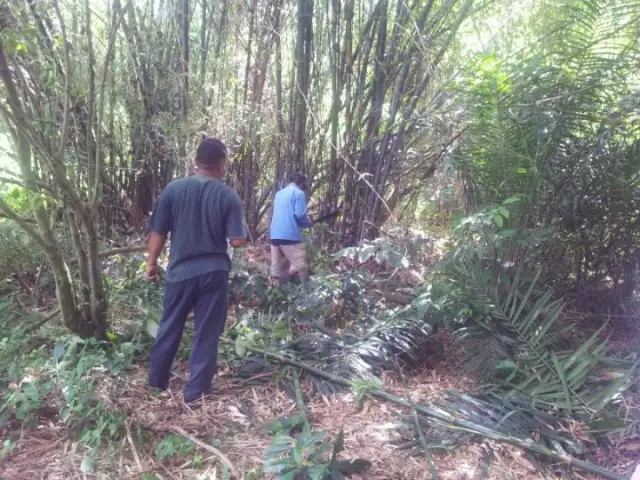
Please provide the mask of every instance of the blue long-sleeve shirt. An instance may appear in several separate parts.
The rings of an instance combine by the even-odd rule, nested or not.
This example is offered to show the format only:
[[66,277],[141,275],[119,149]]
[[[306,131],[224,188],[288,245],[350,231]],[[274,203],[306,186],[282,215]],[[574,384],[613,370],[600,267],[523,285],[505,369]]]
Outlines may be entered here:
[[270,231],[270,236],[271,240],[301,241],[303,240],[301,229],[309,227],[311,223],[307,213],[306,202],[306,196],[304,192],[294,184],[291,184],[276,193],[273,206],[273,212]]

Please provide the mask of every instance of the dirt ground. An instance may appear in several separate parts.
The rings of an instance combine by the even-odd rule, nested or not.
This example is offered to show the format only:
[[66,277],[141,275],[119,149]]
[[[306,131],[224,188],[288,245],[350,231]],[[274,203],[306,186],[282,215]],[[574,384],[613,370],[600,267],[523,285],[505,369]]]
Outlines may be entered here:
[[[262,431],[262,424],[281,416],[292,416],[298,413],[295,402],[273,385],[242,387],[235,380],[224,375],[216,384],[216,394],[212,399],[194,407],[187,407],[182,401],[181,388],[187,375],[187,364],[182,362],[168,392],[156,395],[146,389],[146,370],[144,365],[136,366],[127,377],[127,382],[108,396],[112,406],[118,410],[128,412],[131,423],[149,426],[142,442],[129,428],[126,436],[110,453],[104,452],[98,460],[97,474],[82,474],[80,466],[86,451],[76,447],[61,425],[43,417],[37,429],[22,432],[16,448],[7,459],[3,475],[4,479],[70,479],[79,478],[122,479],[152,479],[151,473],[160,479],[210,479],[223,478],[219,457],[202,448],[196,447],[203,460],[197,465],[188,457],[159,462],[152,451],[163,433],[153,433],[150,429],[169,429],[175,425],[191,435],[219,448],[228,458],[243,479],[275,477],[251,477],[264,462],[264,453],[272,439]],[[372,462],[372,467],[365,473],[351,478],[377,480],[432,479],[427,458],[396,447],[398,418],[396,406],[376,400],[367,400],[361,409],[351,392],[329,398],[311,394],[307,409],[314,430],[324,430],[333,438],[344,428],[345,448],[341,455],[343,459],[363,458]],[[516,448],[490,442],[466,445],[449,454],[434,454],[433,463],[441,480],[469,480],[482,478],[530,480],[542,478],[526,457]],[[445,356],[434,363],[422,366],[402,381],[397,375],[386,375],[383,379],[385,389],[400,396],[410,396],[413,401],[426,404],[440,391],[449,389],[464,390],[472,384],[471,380],[457,373],[451,360]],[[613,455],[609,452],[600,459],[609,464],[615,457],[617,464],[613,468],[621,474],[630,475],[640,446],[640,439],[631,439]],[[494,455],[488,477],[481,475],[482,458],[488,446]],[[575,478],[597,478],[577,474]],[[310,393],[309,384],[302,387]]]

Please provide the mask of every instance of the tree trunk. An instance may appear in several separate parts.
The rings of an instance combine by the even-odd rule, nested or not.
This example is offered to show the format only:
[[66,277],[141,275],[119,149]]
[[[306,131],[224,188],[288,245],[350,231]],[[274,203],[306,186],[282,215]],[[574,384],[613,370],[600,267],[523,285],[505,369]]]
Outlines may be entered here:
[[296,45],[296,80],[294,97],[295,103],[293,122],[293,130],[291,164],[293,170],[305,173],[306,169],[305,155],[306,135],[307,106],[309,90],[313,34],[313,0],[298,0],[298,25]]

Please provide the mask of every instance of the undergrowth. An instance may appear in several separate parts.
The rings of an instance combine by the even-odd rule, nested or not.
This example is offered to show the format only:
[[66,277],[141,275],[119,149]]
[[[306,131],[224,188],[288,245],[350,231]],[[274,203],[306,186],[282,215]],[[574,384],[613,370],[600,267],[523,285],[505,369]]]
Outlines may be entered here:
[[[496,218],[506,206],[461,223],[447,244],[447,254],[430,275],[420,281],[399,280],[434,250],[434,243],[407,236],[367,242],[324,259],[309,282],[271,289],[262,271],[236,258],[231,277],[232,309],[218,361],[242,382],[274,382],[297,399],[289,368],[282,369],[259,351],[277,354],[346,380],[361,407],[369,394],[382,388],[381,373],[391,370],[401,373],[434,353],[429,344],[439,329],[446,329],[460,348],[470,353],[460,364],[478,377],[478,389],[467,397],[453,394],[439,400],[440,407],[500,435],[525,440],[535,434],[550,447],[574,444],[565,436],[554,438],[548,425],[566,426],[568,421],[582,421],[591,441],[600,441],[612,431],[622,435],[638,428],[619,410],[619,398],[629,384],[635,364],[606,356],[606,344],[598,333],[580,346],[571,341],[569,324],[562,315],[562,301],[544,286],[544,275],[511,260],[526,258],[526,251],[545,240],[534,232],[504,232]],[[127,372],[137,363],[145,362],[161,314],[162,286],[143,282],[143,258],[114,259],[114,273],[106,281],[112,306],[109,341],[82,340],[53,326],[39,327],[40,318],[19,308],[10,298],[0,305],[0,384],[1,398],[0,420],[4,433],[3,458],[12,453],[18,426],[33,427],[47,419],[55,419],[84,452],[83,471],[94,471],[96,456],[112,453],[126,438],[127,413],[113,408],[108,399],[127,382]],[[273,439],[262,474],[254,470],[252,479],[270,471],[279,473],[279,478],[341,478],[349,474],[335,468],[341,442],[326,443],[326,432],[298,431],[290,425],[268,430]],[[198,468],[205,460],[191,441],[173,433],[152,438],[134,429],[134,438],[161,463],[176,461]],[[446,450],[472,437],[447,435],[447,424],[403,413],[404,434],[418,451],[431,450],[426,445],[446,445]],[[345,388],[313,375],[305,375],[318,393],[329,395]],[[191,330],[187,330],[177,358],[189,358]],[[389,301],[384,292],[404,294],[409,300]],[[601,379],[603,370],[616,375]],[[512,405],[520,413],[514,414],[505,405]],[[498,421],[506,414],[510,421]]]
[[[8,338],[19,336],[25,329],[15,326],[1,342],[0,355],[5,360],[0,366],[2,401],[0,412],[0,426],[5,432],[5,455],[10,452],[16,439],[17,431],[13,428],[17,422],[28,428],[37,426],[42,419],[53,419],[69,431],[78,446],[86,450],[85,460],[81,463],[83,470],[90,472],[96,456],[100,450],[110,452],[117,448],[116,443],[122,434],[123,423],[127,417],[126,412],[119,412],[110,407],[109,398],[126,378],[127,370],[131,367],[137,347],[131,342],[110,343],[87,340],[59,332],[54,344],[36,339],[22,342],[18,349]],[[6,305],[0,316],[19,316],[20,312]]]

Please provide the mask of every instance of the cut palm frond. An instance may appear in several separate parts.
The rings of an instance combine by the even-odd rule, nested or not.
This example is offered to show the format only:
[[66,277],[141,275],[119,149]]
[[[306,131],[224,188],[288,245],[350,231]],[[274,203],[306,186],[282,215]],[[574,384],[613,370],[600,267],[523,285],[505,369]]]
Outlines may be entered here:
[[506,397],[528,397],[532,404],[568,412],[592,413],[599,411],[620,392],[629,380],[634,369],[619,365],[613,379],[601,379],[596,373],[607,363],[607,370],[616,369],[611,360],[604,358],[608,341],[599,339],[604,326],[573,351],[565,345],[564,336],[573,326],[562,320],[563,302],[554,299],[551,291],[538,291],[537,286],[539,274],[529,281],[519,270],[512,274],[503,273],[488,282],[481,261],[461,263],[457,268],[457,277],[464,285],[467,300],[476,312],[469,326],[457,332],[457,338],[464,341],[471,356],[471,366],[484,369],[484,379],[492,378],[491,389]]
[[[342,334],[333,334],[314,332],[302,336],[280,351],[293,353],[299,359],[325,371],[346,378],[372,380],[386,370],[393,370],[416,357],[419,347],[432,332],[432,326],[422,318],[407,316],[402,310],[389,318],[369,325],[363,325]],[[342,387],[316,378],[311,378],[315,388],[321,393],[325,394],[337,391]]]
[[416,431],[416,423],[411,415],[401,415],[404,421],[402,431],[404,440],[414,439],[412,446],[417,447],[420,433],[431,439],[437,439],[441,442],[446,438],[446,444],[450,445],[454,442],[468,441],[478,436],[479,429],[486,429],[497,434],[525,440],[536,436],[538,443],[561,454],[580,455],[584,453],[583,445],[567,435],[560,433],[569,430],[568,421],[553,411],[536,408],[530,405],[528,399],[516,398],[505,399],[493,394],[473,396],[455,392],[449,392],[440,396],[432,407],[444,411],[456,417],[478,426],[478,430],[452,429],[450,424],[431,417],[418,415],[421,432]]

